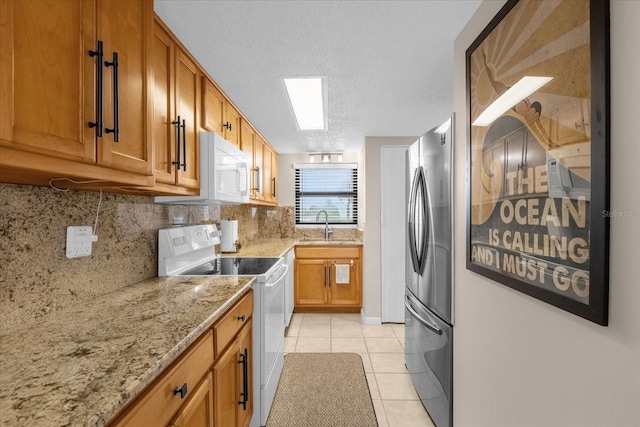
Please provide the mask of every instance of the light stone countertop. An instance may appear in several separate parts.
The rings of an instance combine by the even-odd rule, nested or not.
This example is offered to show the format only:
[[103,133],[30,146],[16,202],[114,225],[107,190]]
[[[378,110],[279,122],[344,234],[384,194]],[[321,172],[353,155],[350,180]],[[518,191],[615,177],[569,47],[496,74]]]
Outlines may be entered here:
[[[13,326],[0,333],[0,426],[32,425],[45,426],[102,426],[130,402],[223,314],[254,283],[251,276],[191,277],[159,277],[148,279],[96,298],[91,305],[69,307],[37,321]],[[226,253],[222,256],[282,256],[296,245],[357,245],[363,242],[356,240],[301,240],[276,238],[252,241],[236,253]]]
[[69,307],[33,323],[15,326],[0,333],[0,426],[102,426],[138,394],[191,344],[207,330],[252,285],[253,277],[218,277],[186,277],[152,278],[96,298],[93,305]]
[[222,256],[241,257],[265,257],[284,256],[287,251],[297,245],[337,245],[341,246],[346,245],[362,245],[362,241],[354,239],[331,239],[327,240],[307,239],[298,240],[294,239],[283,239],[273,238],[271,239],[260,239],[252,241],[241,247],[240,251],[233,253],[223,253]]

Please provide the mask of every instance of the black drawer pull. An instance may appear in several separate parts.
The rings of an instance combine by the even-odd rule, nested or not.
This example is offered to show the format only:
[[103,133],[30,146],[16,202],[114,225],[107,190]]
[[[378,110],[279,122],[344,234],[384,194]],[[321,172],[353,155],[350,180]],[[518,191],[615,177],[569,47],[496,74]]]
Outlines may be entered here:
[[245,320],[245,316],[244,314],[239,316],[236,318],[240,321],[244,322]]
[[183,387],[178,387],[174,388],[173,393],[173,395],[180,394],[181,399],[185,399],[184,398],[187,394],[188,390],[187,387],[187,383],[185,383],[181,386]]

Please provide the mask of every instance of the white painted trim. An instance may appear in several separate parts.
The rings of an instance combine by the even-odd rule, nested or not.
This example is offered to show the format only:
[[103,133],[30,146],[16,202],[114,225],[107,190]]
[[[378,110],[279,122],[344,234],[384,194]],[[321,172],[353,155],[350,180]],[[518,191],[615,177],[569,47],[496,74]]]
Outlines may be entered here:
[[379,325],[382,323],[380,317],[366,317],[364,309],[361,309],[361,318],[362,324],[369,325]]

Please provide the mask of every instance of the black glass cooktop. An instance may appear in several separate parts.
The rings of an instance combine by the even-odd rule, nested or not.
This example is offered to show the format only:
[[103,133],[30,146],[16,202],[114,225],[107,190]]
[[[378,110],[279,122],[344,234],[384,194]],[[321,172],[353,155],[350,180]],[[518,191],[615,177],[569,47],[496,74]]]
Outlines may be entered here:
[[211,262],[204,264],[182,274],[186,275],[260,275],[265,273],[281,258],[257,257],[226,257],[222,258],[218,258]]

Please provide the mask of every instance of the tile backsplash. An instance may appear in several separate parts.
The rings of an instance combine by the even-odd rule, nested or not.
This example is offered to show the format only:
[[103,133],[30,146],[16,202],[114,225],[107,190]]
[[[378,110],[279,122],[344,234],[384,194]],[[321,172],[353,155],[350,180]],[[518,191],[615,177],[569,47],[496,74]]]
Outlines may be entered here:
[[[153,197],[69,190],[64,192],[45,187],[0,184],[0,328],[20,322],[39,318],[69,305],[80,304],[104,293],[115,291],[134,283],[157,275],[157,229],[177,224],[217,223],[221,219],[237,219],[239,223],[239,241],[244,244],[263,238],[322,239],[323,228],[295,228],[294,207],[236,206],[207,205],[203,206],[165,205],[154,204]],[[72,259],[66,258],[66,228],[72,225],[95,226],[98,205],[97,242],[93,243],[91,256]],[[335,238],[362,238],[359,229],[337,229],[334,234]]]

